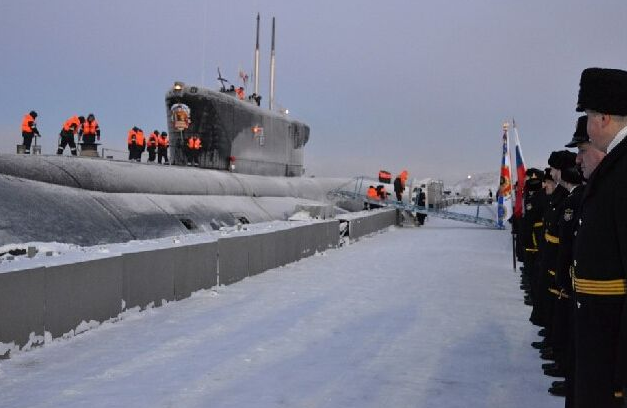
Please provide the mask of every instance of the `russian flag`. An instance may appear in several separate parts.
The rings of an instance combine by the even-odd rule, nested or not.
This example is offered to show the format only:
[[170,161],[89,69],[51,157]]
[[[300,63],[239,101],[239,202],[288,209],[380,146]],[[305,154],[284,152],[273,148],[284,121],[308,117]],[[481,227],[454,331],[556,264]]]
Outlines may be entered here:
[[525,163],[520,144],[518,133],[515,122],[514,120],[513,123],[514,132],[515,140],[516,166],[517,183],[515,194],[514,216],[518,218],[522,217],[523,213],[523,193],[526,169]]
[[511,205],[511,192],[512,188],[511,183],[510,157],[509,152],[509,140],[507,128],[507,124],[503,124],[502,148],[501,167],[499,188],[497,196],[497,224],[499,228],[504,228],[504,221],[509,219]]

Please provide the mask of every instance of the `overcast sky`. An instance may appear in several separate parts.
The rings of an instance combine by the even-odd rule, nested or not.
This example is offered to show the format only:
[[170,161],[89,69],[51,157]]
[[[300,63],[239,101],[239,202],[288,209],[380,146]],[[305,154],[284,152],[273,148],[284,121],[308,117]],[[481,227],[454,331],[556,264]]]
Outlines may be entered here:
[[547,0],[353,1],[324,0],[310,1],[92,0],[0,0],[0,143],[0,151],[12,153],[21,141],[20,123],[25,112],[36,109],[45,154],[54,151],[61,124],[71,115],[93,112],[101,123],[104,146],[124,150],[127,130],[135,124],[148,131],[166,129],[165,92],[177,80],[217,88],[216,69],[219,65],[224,76],[235,81],[239,67],[252,72],[256,13],[261,12],[261,89],[267,103],[271,17],[277,16],[276,102],[312,127],[304,155],[308,175],[328,176],[375,175],[381,167],[395,173],[406,167],[415,178],[432,177],[454,180],[466,174],[499,170],[502,122],[515,116],[525,158],[530,165],[544,166],[550,151],[561,148],[574,132],[578,83],[582,69],[593,66],[627,69],[627,0]]

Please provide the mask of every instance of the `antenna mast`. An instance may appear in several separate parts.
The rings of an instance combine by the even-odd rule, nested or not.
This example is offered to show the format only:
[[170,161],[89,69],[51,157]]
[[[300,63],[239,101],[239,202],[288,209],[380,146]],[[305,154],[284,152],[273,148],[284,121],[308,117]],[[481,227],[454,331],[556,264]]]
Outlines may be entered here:
[[270,111],[274,109],[274,93],[275,71],[275,17],[273,17],[272,22],[272,34],[271,49],[270,72],[270,88],[269,107]]
[[259,96],[259,58],[260,54],[259,47],[260,20],[259,12],[257,16],[256,39],[256,43],[254,59],[254,93]]

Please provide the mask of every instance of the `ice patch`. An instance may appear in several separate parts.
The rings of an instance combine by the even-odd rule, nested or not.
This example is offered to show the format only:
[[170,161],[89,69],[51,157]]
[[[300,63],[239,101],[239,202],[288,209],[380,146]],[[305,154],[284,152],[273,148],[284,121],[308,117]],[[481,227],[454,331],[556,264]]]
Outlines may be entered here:
[[307,221],[312,219],[312,218],[309,212],[304,210],[295,213],[287,219],[290,221]]
[[19,346],[15,345],[15,343],[14,342],[6,343],[0,342],[0,356],[3,356],[8,353],[14,353],[18,351],[19,351]]

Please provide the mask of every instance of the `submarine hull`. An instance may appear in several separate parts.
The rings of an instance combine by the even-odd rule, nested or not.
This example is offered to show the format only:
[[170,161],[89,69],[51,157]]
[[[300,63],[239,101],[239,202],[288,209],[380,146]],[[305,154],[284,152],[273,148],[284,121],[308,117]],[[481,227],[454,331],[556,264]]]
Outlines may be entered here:
[[231,173],[222,171],[113,161],[103,159],[60,156],[39,156],[0,154],[0,239],[0,246],[28,242],[61,242],[86,246],[156,238],[203,232],[243,223],[254,223],[287,219],[301,207],[326,207],[336,205],[326,193],[350,180],[344,179],[269,177]]

